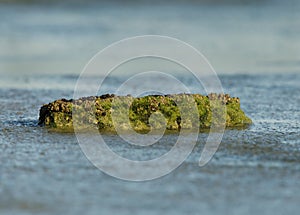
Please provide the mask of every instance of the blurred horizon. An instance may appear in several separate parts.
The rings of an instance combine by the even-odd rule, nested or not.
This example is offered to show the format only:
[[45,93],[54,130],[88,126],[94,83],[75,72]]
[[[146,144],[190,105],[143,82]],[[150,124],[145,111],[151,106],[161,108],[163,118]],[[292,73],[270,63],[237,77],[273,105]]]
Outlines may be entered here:
[[29,76],[33,74],[66,74],[79,75],[81,71],[89,60],[98,52],[109,45],[125,38],[143,35],[162,35],[176,38],[188,43],[204,54],[218,74],[300,73],[300,13],[300,2],[295,0],[287,2],[276,0],[196,0],[164,2],[159,0],[151,1],[126,0],[102,1],[65,0],[61,1],[55,0],[11,0],[0,0],[0,67],[0,74],[22,76]]
[[[0,0],[0,3],[25,3],[29,4],[32,3],[36,4],[51,3],[98,3],[109,2],[114,3],[112,2],[123,3],[131,3],[149,3],[149,1],[145,0],[87,0],[89,1],[81,0]],[[255,3],[272,2],[282,2],[278,0],[175,0],[171,2],[174,3],[180,3],[178,2],[185,3],[198,3],[219,4],[229,4],[227,3],[233,4],[237,4],[235,3],[242,4],[251,4]],[[161,0],[152,0],[151,3],[164,3],[171,4]]]

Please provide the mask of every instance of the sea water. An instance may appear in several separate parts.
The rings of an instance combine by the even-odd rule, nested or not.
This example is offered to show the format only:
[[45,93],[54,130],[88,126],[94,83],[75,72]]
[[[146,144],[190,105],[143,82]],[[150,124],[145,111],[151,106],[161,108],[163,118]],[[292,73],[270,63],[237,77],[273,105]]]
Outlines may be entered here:
[[[201,4],[193,1],[186,3],[179,1],[173,4],[154,3],[138,3],[130,1],[125,3],[61,4],[0,4],[0,76],[0,214],[298,214],[300,198],[300,105],[299,22],[299,3],[292,1],[285,3],[274,1],[233,1]],[[105,174],[91,164],[81,150],[74,134],[53,132],[37,125],[40,106],[60,98],[72,98],[76,81],[82,69],[89,59],[102,48],[120,39],[141,34],[161,34],[178,38],[190,43],[205,54],[217,71],[225,92],[240,98],[242,108],[253,121],[253,126],[243,130],[226,130],[218,151],[206,166],[199,168],[198,163],[207,133],[200,133],[196,147],[186,161],[173,172],[159,179],[140,183],[123,181]],[[104,134],[105,141],[121,156],[144,160],[152,159],[169,150],[176,138],[175,134],[166,135],[159,144],[146,148],[130,147],[115,135]],[[194,81],[181,76],[188,83],[192,86]],[[117,78],[111,85],[118,84]]]

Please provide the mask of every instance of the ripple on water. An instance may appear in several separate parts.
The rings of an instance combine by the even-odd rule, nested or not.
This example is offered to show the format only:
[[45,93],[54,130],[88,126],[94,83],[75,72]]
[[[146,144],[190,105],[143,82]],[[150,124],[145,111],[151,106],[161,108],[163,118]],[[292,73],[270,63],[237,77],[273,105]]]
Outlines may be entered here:
[[[46,128],[37,126],[38,112],[41,105],[61,97],[72,98],[72,91],[44,90],[0,89],[0,148],[1,152],[0,157],[0,213],[8,211],[17,214],[47,213],[52,214],[79,214],[87,205],[91,206],[91,214],[95,214],[101,211],[106,215],[120,207],[129,214],[138,209],[149,208],[155,208],[157,214],[163,213],[164,208],[175,208],[172,212],[176,214],[185,214],[194,210],[208,212],[212,210],[219,214],[231,208],[236,208],[242,211],[250,211],[258,207],[265,208],[274,208],[274,202],[278,201],[292,211],[299,209],[300,136],[299,113],[297,109],[299,103],[294,92],[298,88],[294,85],[286,87],[284,81],[274,82],[273,78],[267,76],[263,79],[251,76],[239,77],[232,76],[221,79],[228,92],[241,98],[243,109],[254,120],[254,125],[245,130],[227,129],[219,149],[209,164],[201,169],[197,164],[208,133],[201,133],[196,147],[186,162],[171,174],[158,180],[145,183],[128,183],[114,179],[97,170],[87,159],[81,151],[74,134],[49,132]],[[169,150],[177,138],[171,135],[161,140],[161,144],[155,144],[147,150],[121,143],[120,139],[113,135],[106,135],[105,138],[114,151],[129,158],[144,159],[154,158]],[[279,99],[287,93],[291,94],[291,98]],[[185,207],[180,206],[183,198]],[[276,85],[274,90],[270,91],[273,87],[272,82]],[[265,82],[269,83],[263,88]]]

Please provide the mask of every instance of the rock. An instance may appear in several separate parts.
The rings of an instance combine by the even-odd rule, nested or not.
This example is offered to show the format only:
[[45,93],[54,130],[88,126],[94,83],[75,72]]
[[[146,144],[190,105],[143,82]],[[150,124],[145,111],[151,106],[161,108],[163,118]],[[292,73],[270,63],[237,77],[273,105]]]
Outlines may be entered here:
[[[197,126],[201,129],[205,129],[210,128],[212,124],[219,126],[226,121],[226,127],[232,127],[237,128],[246,127],[252,124],[251,119],[247,117],[240,107],[240,102],[239,98],[230,97],[228,94],[210,94],[206,96],[198,94],[155,95],[151,95],[137,98],[130,96],[116,96],[112,94],[105,94],[107,95],[86,97],[75,100],[60,99],[42,106],[40,110],[39,125],[60,130],[73,130],[73,121],[76,121],[76,128],[83,128],[95,127],[102,131],[115,131],[116,127],[122,130],[134,129],[136,131],[148,131],[151,129],[160,129],[165,128],[168,130],[173,130],[188,129]],[[196,104],[197,109],[196,113],[192,111],[192,104]],[[213,117],[212,109],[215,115],[220,117]]]

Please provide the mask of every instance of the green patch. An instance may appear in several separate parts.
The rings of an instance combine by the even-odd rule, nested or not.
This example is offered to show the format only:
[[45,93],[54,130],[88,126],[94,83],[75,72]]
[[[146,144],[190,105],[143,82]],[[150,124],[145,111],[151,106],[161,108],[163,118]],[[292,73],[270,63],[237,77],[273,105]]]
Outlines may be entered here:
[[198,94],[179,94],[175,95],[151,95],[138,98],[134,98],[130,96],[123,96],[105,95],[98,97],[93,97],[81,98],[77,100],[58,100],[41,107],[40,112],[39,124],[52,128],[66,130],[73,130],[74,126],[78,130],[90,128],[96,128],[102,131],[119,131],[134,130],[141,133],[146,133],[152,130],[160,129],[175,130],[197,128],[201,130],[209,129],[212,125],[219,126],[226,125],[226,127],[244,127],[252,124],[251,119],[247,117],[240,107],[240,103],[238,98],[232,98],[228,95],[222,95],[212,94],[205,96]]

